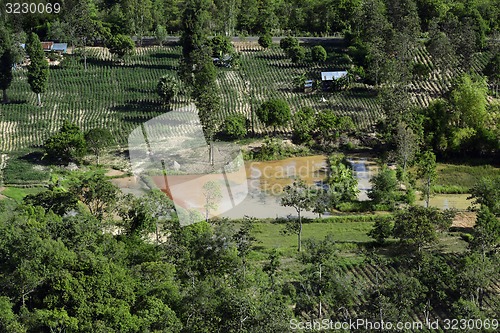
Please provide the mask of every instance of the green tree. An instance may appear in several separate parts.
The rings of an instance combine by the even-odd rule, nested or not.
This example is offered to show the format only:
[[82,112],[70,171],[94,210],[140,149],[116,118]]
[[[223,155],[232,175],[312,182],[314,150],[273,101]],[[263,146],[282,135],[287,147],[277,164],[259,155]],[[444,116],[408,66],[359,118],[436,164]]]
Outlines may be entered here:
[[155,29],[154,34],[154,35],[156,39],[160,46],[163,46],[163,44],[167,38],[168,37],[168,33],[167,30],[164,25],[158,24],[157,25]]
[[216,211],[220,202],[222,199],[221,185],[214,181],[208,181],[203,185],[202,192],[205,199],[205,205],[204,203],[205,213],[205,218],[208,223],[210,211]]
[[392,225],[390,221],[385,219],[380,219],[375,222],[375,223],[372,229],[368,232],[368,236],[373,238],[374,239],[375,239],[378,244],[384,244],[387,238],[389,238],[392,234]]
[[207,40],[208,27],[210,19],[210,12],[211,2],[208,0],[190,0],[186,2],[182,16],[182,35],[180,39],[180,42],[182,46],[182,55],[183,55],[180,66],[180,76],[185,83],[189,85],[193,84],[193,75],[197,66],[195,66],[201,62],[197,59],[201,51],[206,48]]
[[180,86],[180,82],[174,77],[170,75],[166,75],[161,77],[157,85],[156,90],[163,103],[166,105],[170,105],[170,104],[177,96],[181,90]]
[[222,57],[226,55],[230,55],[234,53],[234,48],[232,44],[230,39],[228,37],[220,36],[216,36],[209,40],[209,46],[211,47],[212,51],[212,55],[215,57]]
[[432,151],[427,151],[420,155],[417,165],[417,176],[421,179],[423,183],[422,188],[422,193],[426,203],[426,207],[429,207],[429,203],[432,192],[432,182],[436,179],[437,175],[436,168],[436,157]]
[[326,61],[327,57],[327,53],[323,46],[319,45],[315,45],[311,50],[311,56],[313,61],[316,62],[322,62]]
[[293,134],[292,139],[297,143],[307,143],[312,140],[312,135],[316,127],[315,113],[313,109],[309,107],[303,107],[297,112],[293,115],[292,120]]
[[2,332],[9,333],[26,333],[26,329],[19,321],[18,316],[14,312],[12,308],[13,306],[8,297],[4,296],[0,296],[0,328]]
[[273,42],[272,41],[272,36],[268,34],[266,34],[261,36],[260,36],[258,40],[259,45],[265,49],[266,49],[272,46]]
[[405,179],[408,166],[414,161],[415,157],[418,152],[418,137],[411,128],[401,121],[396,128],[396,135],[395,139],[396,143],[396,157],[399,164],[401,165],[403,176],[402,178]]
[[329,169],[327,176],[326,182],[328,186],[328,191],[330,198],[330,206],[335,208],[341,203],[355,201],[359,192],[357,179],[354,176],[351,166],[343,154],[336,154],[329,157],[327,161]]
[[373,205],[387,205],[391,209],[393,209],[397,200],[397,186],[398,184],[395,171],[390,169],[384,164],[376,176],[373,177],[370,181],[372,188],[368,191],[368,196],[372,201]]
[[86,143],[84,134],[77,125],[67,122],[65,122],[57,133],[48,138],[45,142],[44,145],[45,154],[50,158],[60,162],[65,163],[73,161],[77,162],[84,156],[86,148]]
[[474,250],[479,250],[483,257],[484,258],[489,251],[493,250],[499,246],[500,242],[500,220],[491,212],[487,206],[482,206],[477,216],[476,223],[474,227],[473,239],[470,245]]
[[12,41],[8,32],[5,28],[0,28],[0,88],[3,92],[3,98],[2,100],[4,104],[8,103],[9,101],[7,94],[7,90],[10,86],[13,78],[12,69],[14,62],[13,46]]
[[393,231],[393,236],[399,239],[401,243],[410,246],[414,246],[420,252],[424,246],[435,243],[438,239],[437,234],[437,230],[446,230],[450,227],[454,213],[447,211],[442,212],[434,208],[429,208],[418,206],[411,206],[396,213],[394,219],[395,219]]
[[121,0],[121,6],[123,9],[125,18],[127,21],[130,31],[133,35],[138,36],[139,44],[142,45],[143,36],[151,30],[153,22],[152,13],[152,4],[151,0]]
[[30,63],[28,66],[28,82],[30,85],[31,89],[37,96],[37,105],[42,106],[40,94],[45,92],[47,85],[49,73],[49,65],[47,61],[40,41],[38,37],[35,33],[31,33],[28,39],[26,49],[30,59]]
[[495,177],[484,177],[479,180],[470,190],[471,196],[467,199],[474,199],[474,204],[483,205],[489,208],[490,212],[500,218],[500,175]]
[[119,189],[103,175],[97,172],[96,174],[84,175],[75,180],[70,189],[70,192],[77,196],[80,201],[86,206],[91,214],[97,219],[102,221],[106,213],[109,213],[114,207],[118,199]]
[[66,20],[67,23],[64,27],[74,44],[83,47],[84,67],[85,71],[87,68],[87,52],[86,48],[89,39],[97,36],[99,28],[98,16],[98,12],[96,7],[94,1],[85,0],[83,1],[72,1],[66,5],[68,9]]
[[254,226],[254,222],[251,218],[245,217],[241,226],[239,230],[234,234],[233,239],[235,241],[237,250],[238,250],[238,256],[242,259],[243,274],[244,278],[246,275],[246,270],[248,262],[247,258],[254,245],[255,242],[257,242],[257,237],[253,236]]
[[122,61],[125,56],[133,53],[135,48],[135,44],[129,36],[118,34],[114,36],[107,40],[106,44],[111,54],[117,57]]
[[293,221],[288,222],[285,231],[297,234],[298,240],[298,251],[301,251],[302,223],[302,212],[310,209],[311,205],[311,196],[307,185],[304,181],[299,179],[298,181],[294,181],[292,185],[286,186],[283,190],[284,194],[281,200],[281,205],[287,207],[293,207],[296,211],[298,215],[298,219]]
[[297,47],[299,46],[299,42],[296,38],[292,37],[285,37],[280,40],[280,48],[286,53],[288,49],[289,49],[293,47]]
[[114,137],[108,129],[104,128],[95,128],[90,130],[85,133],[85,138],[88,150],[94,154],[96,158],[97,165],[99,165],[101,156],[104,150],[109,147],[114,143]]
[[293,63],[297,63],[305,59],[306,54],[305,49],[301,46],[295,46],[288,48],[286,52],[288,57],[291,58],[291,59]]
[[247,130],[246,126],[247,120],[245,116],[241,114],[231,114],[226,117],[223,122],[221,130],[223,135],[231,139],[239,139],[243,138],[247,134]]
[[47,212],[51,211],[60,216],[64,216],[68,212],[77,208],[78,199],[76,198],[74,194],[61,189],[55,188],[55,189],[43,191],[37,194],[31,194],[26,196],[23,200],[24,203],[28,205],[39,206],[43,207]]
[[291,117],[291,113],[289,105],[284,100],[280,99],[272,99],[263,103],[260,107],[256,112],[258,119],[267,126],[273,126],[274,133],[276,133],[276,126],[283,126],[287,124]]
[[484,298],[486,291],[491,284],[491,277],[496,273],[497,269],[491,259],[487,257],[483,257],[480,253],[473,252],[464,258],[460,269],[460,274],[458,275],[459,287],[460,292],[463,297],[469,300],[478,306],[482,308]]
[[486,82],[483,78],[474,80],[467,74],[463,74],[458,80],[454,89],[452,90],[450,98],[451,104],[454,110],[454,114],[456,118],[457,125],[464,128],[469,127],[477,130],[483,127],[487,113],[487,92],[488,90]]

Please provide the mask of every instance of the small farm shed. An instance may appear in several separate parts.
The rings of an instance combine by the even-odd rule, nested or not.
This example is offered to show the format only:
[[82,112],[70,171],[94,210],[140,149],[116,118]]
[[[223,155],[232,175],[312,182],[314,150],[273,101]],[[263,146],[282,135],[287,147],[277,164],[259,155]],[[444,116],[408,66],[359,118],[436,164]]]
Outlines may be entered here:
[[[45,42],[41,42],[42,47],[45,52],[49,52],[52,51],[60,53],[66,53],[67,51],[67,43],[61,43],[47,42],[43,41]],[[26,46],[25,44],[20,44],[20,45],[24,50]]]
[[306,80],[304,83],[304,92],[308,93],[313,91],[313,80]]
[[54,44],[54,42],[41,42],[42,47],[44,51],[51,51]]
[[347,71],[332,71],[328,72],[321,72],[321,77],[323,90],[329,90],[332,86],[334,81],[335,81],[341,78],[347,77],[348,73]]
[[51,51],[54,51],[60,53],[66,53],[67,51],[67,43],[54,43],[51,49]]

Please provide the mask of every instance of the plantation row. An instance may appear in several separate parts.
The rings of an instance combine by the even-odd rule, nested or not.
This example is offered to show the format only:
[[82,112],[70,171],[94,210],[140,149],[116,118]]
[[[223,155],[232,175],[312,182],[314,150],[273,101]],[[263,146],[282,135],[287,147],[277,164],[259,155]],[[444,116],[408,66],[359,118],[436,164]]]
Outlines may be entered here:
[[[40,145],[67,120],[76,123],[84,130],[96,127],[106,127],[111,130],[118,144],[125,145],[130,132],[140,124],[170,110],[161,104],[155,90],[159,78],[166,74],[176,72],[181,54],[181,47],[156,47],[138,48],[135,54],[121,63],[114,61],[106,48],[86,48],[88,71],[83,70],[83,60],[74,55],[65,55],[61,64],[51,67],[47,93],[42,95],[43,107],[37,107],[35,95],[31,92],[27,82],[25,67],[14,71],[14,80],[8,92],[12,103],[0,106],[0,151],[9,152]],[[218,72],[217,83],[222,93],[222,112],[216,116],[220,124],[228,114],[241,113],[251,120],[253,112],[265,101],[271,98],[283,98],[289,103],[293,113],[306,105],[317,110],[332,109],[338,116],[351,116],[358,129],[369,131],[382,115],[376,91],[369,86],[359,83],[352,84],[350,89],[333,93],[316,92],[304,93],[294,89],[293,78],[304,73],[309,77],[316,76],[322,71],[343,68],[338,56],[330,63],[321,65],[308,63],[292,64],[280,48],[263,50],[250,43],[236,43],[236,49],[241,51],[240,70],[223,69]],[[448,72],[443,75],[436,70],[431,57],[425,47],[414,50],[414,62],[423,64],[429,71],[428,75],[413,80],[409,85],[415,104],[426,107],[432,99],[437,97],[450,86],[454,73]],[[472,67],[474,71],[480,72],[492,55],[486,52],[475,55]],[[171,103],[171,109],[183,107],[189,102],[182,94]],[[264,126],[255,117],[254,124],[256,133],[271,133],[271,129]],[[290,131],[291,125],[277,129],[282,132]],[[77,50],[81,55],[84,50]]]

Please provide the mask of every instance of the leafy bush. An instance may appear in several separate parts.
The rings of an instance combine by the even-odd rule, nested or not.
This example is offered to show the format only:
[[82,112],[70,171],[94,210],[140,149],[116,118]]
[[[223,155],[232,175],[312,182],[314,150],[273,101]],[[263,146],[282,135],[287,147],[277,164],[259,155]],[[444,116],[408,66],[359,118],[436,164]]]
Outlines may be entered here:
[[108,39],[106,44],[111,54],[116,55],[120,60],[126,55],[132,54],[135,48],[135,45],[132,39],[128,36],[120,34],[118,34]]
[[246,135],[247,131],[246,125],[247,121],[244,115],[240,114],[231,114],[225,118],[222,127],[221,131],[224,136],[230,139],[238,139],[242,138]]
[[157,85],[157,92],[163,103],[167,105],[179,94],[180,90],[180,82],[174,76],[170,75],[166,75],[161,77]]
[[293,37],[285,37],[280,40],[280,48],[284,50],[285,52],[290,48],[299,46],[299,43],[297,39]]
[[277,126],[282,126],[286,124],[290,120],[291,116],[291,111],[289,106],[285,100],[279,99],[273,99],[263,103],[256,113],[259,120],[267,126],[273,126],[275,131]]
[[311,51],[311,57],[314,62],[322,62],[326,61],[327,57],[327,53],[323,46],[319,45],[317,45],[313,47]]
[[46,155],[51,159],[62,163],[77,162],[84,156],[86,149],[86,142],[84,136],[84,134],[77,125],[67,122],[65,122],[58,132],[45,141],[44,147]]
[[267,34],[266,35],[260,36],[258,40],[258,42],[260,46],[267,49],[268,48],[272,45],[272,39],[271,35]]
[[298,45],[290,48],[288,48],[286,52],[289,58],[291,58],[292,62],[296,63],[301,61],[304,60],[306,55],[305,50],[304,48]]

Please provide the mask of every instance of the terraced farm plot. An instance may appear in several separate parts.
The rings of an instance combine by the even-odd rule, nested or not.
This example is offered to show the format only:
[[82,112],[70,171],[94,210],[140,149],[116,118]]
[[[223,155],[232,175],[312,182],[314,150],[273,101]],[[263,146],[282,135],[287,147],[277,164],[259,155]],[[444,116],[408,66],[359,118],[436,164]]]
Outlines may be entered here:
[[[43,107],[38,107],[26,79],[26,69],[22,67],[14,71],[15,78],[8,92],[12,103],[7,105],[0,105],[0,151],[7,153],[42,145],[45,139],[58,130],[64,121],[68,120],[77,124],[84,130],[96,127],[105,127],[111,130],[120,146],[125,146],[129,133],[140,124],[169,110],[159,102],[155,89],[159,78],[167,73],[175,73],[181,54],[181,47],[139,47],[136,53],[121,64],[113,60],[105,48],[88,48],[88,69],[84,71],[82,59],[75,55],[67,55],[60,65],[51,66],[47,91],[42,97]],[[306,72],[308,77],[318,76],[321,71],[343,69],[340,49],[335,49],[333,60],[321,65],[307,63],[293,64],[278,47],[264,50],[254,44],[236,47],[242,56],[240,70],[221,69],[218,74],[217,82],[222,92],[222,112],[217,115],[220,124],[227,114],[242,113],[251,121],[253,112],[268,98],[284,98],[290,105],[293,113],[306,105],[318,110],[331,109],[341,116],[350,115],[360,130],[371,131],[373,126],[382,115],[377,98],[377,92],[373,87],[355,82],[349,90],[330,93],[319,91],[312,93],[304,93],[293,89],[293,77]],[[409,86],[414,102],[421,106],[426,106],[432,98],[438,97],[451,83],[451,72],[443,75],[435,70],[429,53],[423,47],[415,51],[415,61],[423,64],[431,70],[428,76],[414,79]],[[491,56],[488,52],[475,55],[473,66],[474,71],[481,71]],[[253,116],[256,133],[270,134],[271,129],[266,128]],[[172,108],[184,107],[189,101],[181,96],[173,102]],[[288,126],[280,129],[283,133],[292,129]]]

